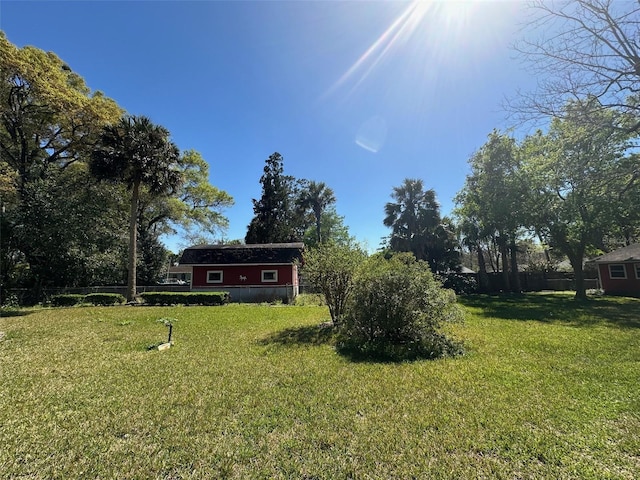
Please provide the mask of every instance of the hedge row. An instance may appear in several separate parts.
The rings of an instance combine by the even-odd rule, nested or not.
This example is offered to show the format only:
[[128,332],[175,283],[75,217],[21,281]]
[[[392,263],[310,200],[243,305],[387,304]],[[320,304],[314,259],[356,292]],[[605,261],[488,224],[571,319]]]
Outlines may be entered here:
[[87,295],[77,294],[61,294],[52,296],[51,301],[51,305],[55,307],[72,306],[87,303],[94,305],[106,306],[107,305],[116,305],[124,303],[126,300],[124,296],[119,294],[105,293],[95,293]]
[[175,305],[179,304],[188,305],[202,305],[209,306],[222,305],[230,302],[230,296],[228,292],[145,292],[140,295],[146,304],[153,305]]

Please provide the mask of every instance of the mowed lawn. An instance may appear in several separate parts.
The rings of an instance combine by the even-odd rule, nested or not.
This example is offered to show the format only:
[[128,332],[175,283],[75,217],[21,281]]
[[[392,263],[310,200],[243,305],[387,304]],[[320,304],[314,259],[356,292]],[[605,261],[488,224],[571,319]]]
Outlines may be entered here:
[[[222,307],[84,307],[27,311],[0,319],[0,469],[0,478],[173,478],[288,478],[292,479],[519,478],[634,479],[640,477],[640,300],[599,298],[579,305],[566,294],[513,297],[470,297],[461,300],[467,313],[465,323],[454,326],[455,335],[466,342],[467,355],[453,359],[395,364],[351,361],[335,353],[329,333],[317,326],[329,316],[323,307],[230,305]],[[146,349],[166,338],[167,328],[156,321],[163,317],[177,318],[173,348],[162,352]]]

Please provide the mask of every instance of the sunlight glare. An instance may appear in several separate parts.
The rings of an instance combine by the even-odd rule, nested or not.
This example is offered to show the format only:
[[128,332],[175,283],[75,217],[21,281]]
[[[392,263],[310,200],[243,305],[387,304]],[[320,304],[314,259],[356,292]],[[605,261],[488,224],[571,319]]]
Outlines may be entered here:
[[349,85],[351,94],[359,88],[384,62],[404,55],[405,71],[399,72],[405,77],[419,77],[425,80],[433,79],[434,71],[445,66],[463,67],[467,66],[466,62],[478,61],[491,53],[493,43],[497,42],[506,19],[492,16],[480,6],[491,3],[481,0],[434,0],[426,1],[414,0],[407,5],[386,29],[326,92],[325,97]]

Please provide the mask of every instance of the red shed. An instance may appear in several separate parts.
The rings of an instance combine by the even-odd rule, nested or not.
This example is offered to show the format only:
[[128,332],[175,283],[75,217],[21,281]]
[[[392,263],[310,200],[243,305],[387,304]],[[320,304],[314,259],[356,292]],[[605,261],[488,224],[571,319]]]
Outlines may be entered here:
[[185,249],[179,262],[180,266],[191,267],[191,291],[226,291],[230,293],[232,301],[251,302],[269,301],[278,299],[289,300],[298,295],[299,284],[297,263],[302,260],[303,243],[274,243],[272,244],[225,245],[206,245],[196,246]]
[[614,295],[620,295],[640,297],[640,243],[624,247],[602,256],[594,260],[598,268],[599,280],[605,294]]

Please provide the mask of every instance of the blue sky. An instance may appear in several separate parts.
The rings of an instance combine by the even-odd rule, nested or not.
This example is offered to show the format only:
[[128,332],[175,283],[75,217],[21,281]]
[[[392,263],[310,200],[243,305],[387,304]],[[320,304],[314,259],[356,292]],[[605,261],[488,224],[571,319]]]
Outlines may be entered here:
[[[511,126],[501,105],[504,99],[536,86],[510,47],[518,38],[528,10],[521,1],[439,1],[435,2],[299,1],[222,2],[214,1],[90,1],[0,1],[0,28],[16,46],[32,45],[57,54],[95,90],[101,90],[131,114],[144,115],[169,129],[180,150],[197,149],[210,164],[212,184],[231,193],[237,203],[225,212],[231,222],[225,239],[243,238],[253,214],[251,200],[260,196],[259,178],[266,158],[276,150],[284,156],[285,174],[324,182],[336,192],[338,214],[343,215],[352,235],[375,250],[389,230],[381,224],[392,189],[406,178],[419,178],[436,191],[443,215],[451,211],[455,194],[462,188],[471,154],[482,145],[493,128],[505,129]],[[168,238],[168,246],[175,250],[179,244]]]

